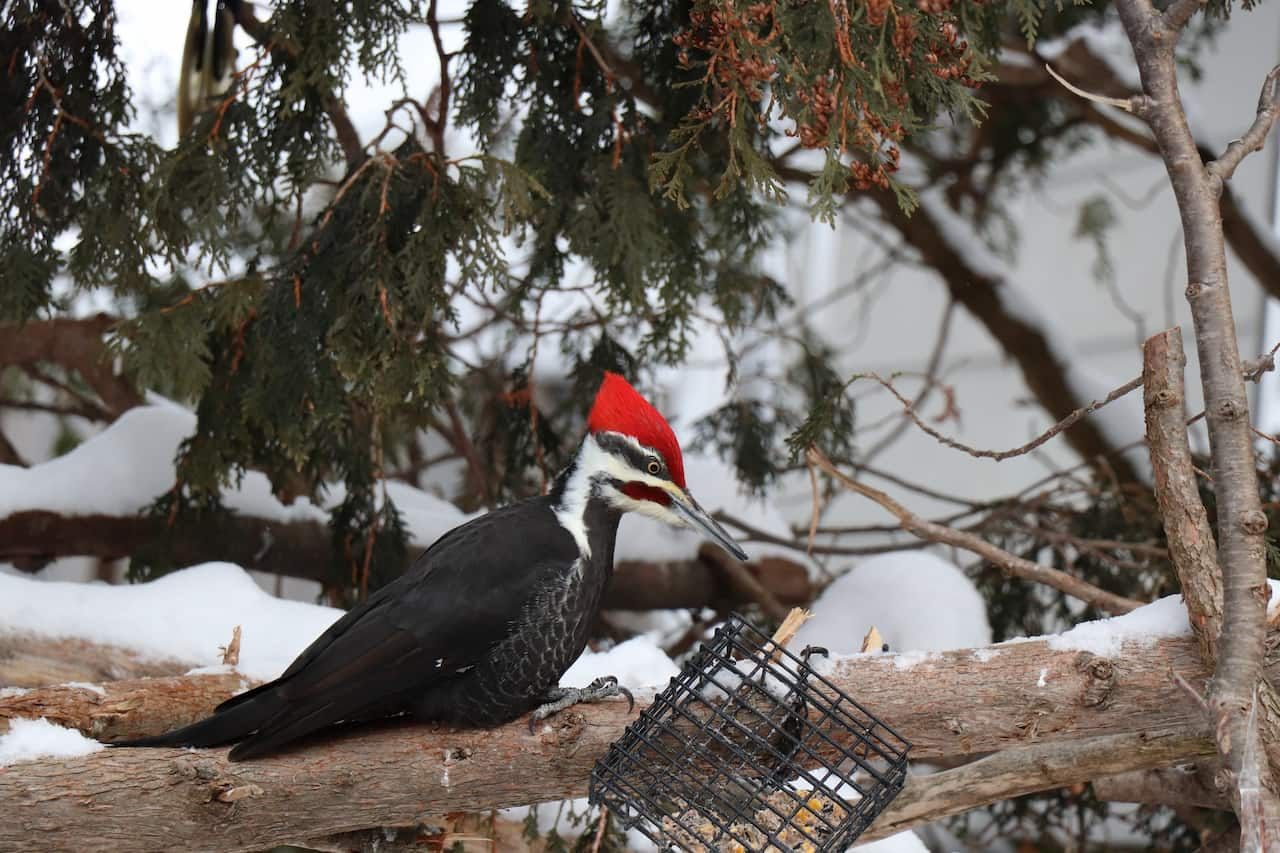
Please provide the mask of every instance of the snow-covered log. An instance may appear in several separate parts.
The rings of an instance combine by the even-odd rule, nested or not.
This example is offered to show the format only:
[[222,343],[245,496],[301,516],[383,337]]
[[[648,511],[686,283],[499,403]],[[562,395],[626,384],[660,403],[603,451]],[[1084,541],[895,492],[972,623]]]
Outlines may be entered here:
[[[621,700],[562,713],[531,735],[524,719],[494,730],[459,731],[440,726],[393,724],[351,730],[254,763],[228,763],[223,750],[109,750],[74,759],[43,759],[0,770],[0,849],[34,845],[49,851],[93,848],[246,850],[380,826],[409,826],[439,814],[580,796],[594,762],[632,718]],[[829,677],[910,739],[916,759],[969,757],[996,751],[1160,731],[1179,744],[1183,755],[1160,754],[1159,762],[1171,763],[1204,751],[1202,713],[1173,676],[1197,685],[1209,678],[1177,599],[1167,599],[1123,617],[1085,625],[1055,637],[945,653],[871,654],[845,657],[831,663]],[[1131,761],[1113,760],[1099,766],[1099,776],[1154,766],[1150,755],[1135,750]],[[1050,773],[1045,785],[1066,784]],[[637,695],[641,708],[651,697]]]

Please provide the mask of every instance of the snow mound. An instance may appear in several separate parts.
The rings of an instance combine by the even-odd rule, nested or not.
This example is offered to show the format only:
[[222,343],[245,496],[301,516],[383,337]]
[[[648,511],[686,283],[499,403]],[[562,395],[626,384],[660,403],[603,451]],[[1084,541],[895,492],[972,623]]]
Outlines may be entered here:
[[[28,468],[0,465],[0,518],[22,510],[47,510],[66,515],[135,515],[175,484],[174,460],[182,440],[194,432],[197,418],[188,409],[153,396],[154,403],[132,408],[104,430],[61,457]],[[327,524],[329,508],[339,505],[347,493],[341,483],[328,486],[321,507],[302,497],[287,506],[274,497],[268,478],[260,472],[246,471],[237,486],[223,491],[224,505],[241,514],[280,522],[313,521]],[[394,481],[387,483],[387,492],[404,517],[412,544],[424,548],[469,517],[448,502],[406,484]]]
[[85,755],[104,749],[103,745],[82,735],[79,731],[56,725],[42,717],[37,719],[14,718],[10,720],[8,732],[0,736],[0,767],[47,757],[76,757]]
[[221,664],[219,649],[230,641],[235,625],[243,627],[239,671],[249,677],[263,680],[276,677],[307,645],[343,613],[338,609],[276,598],[263,591],[243,569],[230,563],[209,563],[174,572],[150,583],[122,586],[88,583],[49,582],[0,574],[0,631],[23,632],[58,637],[71,637],[120,646],[152,658],[173,658],[204,667]]
[[914,651],[925,652],[984,646],[992,642],[985,603],[971,581],[953,564],[924,550],[883,554],[864,561],[831,583],[812,606],[813,615],[800,629],[792,646],[798,649],[810,644],[826,647],[834,655],[859,653],[865,633],[874,625],[894,652]]
[[616,645],[607,651],[599,652],[585,651],[561,678],[560,685],[567,687],[583,687],[598,677],[611,676],[617,677],[621,685],[631,687],[654,687],[663,686],[680,671],[663,650],[656,645],[652,638],[645,636],[638,636]]

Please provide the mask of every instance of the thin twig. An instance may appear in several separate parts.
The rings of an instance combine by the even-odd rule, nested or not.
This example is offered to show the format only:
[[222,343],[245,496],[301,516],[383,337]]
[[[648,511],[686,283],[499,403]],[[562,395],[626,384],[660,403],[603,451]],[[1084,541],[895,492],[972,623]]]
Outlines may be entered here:
[[1050,64],[1045,63],[1045,69],[1057,82],[1073,93],[1091,102],[1112,106],[1128,112],[1133,112],[1133,105],[1129,99],[1109,97],[1088,92],[1072,84],[1055,71]]
[[884,493],[843,475],[817,448],[810,447],[806,457],[847,488],[872,500],[898,518],[903,529],[925,540],[955,546],[979,555],[1013,576],[1047,585],[1109,613],[1124,613],[1142,606],[1143,602],[1108,592],[1059,570],[1038,564],[1012,554],[972,534],[935,524],[920,518]]
[[903,396],[892,383],[872,371],[851,376],[850,383],[860,378],[866,378],[874,380],[891,393],[903,407],[905,412],[920,429],[943,445],[961,451],[978,458],[987,458],[1000,461],[1029,453],[1087,416],[1142,386],[1142,377],[1138,376],[1110,392],[1101,400],[1096,400],[1083,407],[1076,409],[1031,441],[1017,447],[1001,451],[986,450],[972,447],[947,436],[927,424],[914,410],[912,403]]
[[1244,136],[1231,142],[1221,156],[1206,167],[1210,175],[1216,179],[1219,193],[1222,183],[1230,179],[1239,165],[1247,155],[1263,148],[1267,136],[1280,116],[1280,65],[1276,65],[1266,76],[1259,98],[1255,119]]

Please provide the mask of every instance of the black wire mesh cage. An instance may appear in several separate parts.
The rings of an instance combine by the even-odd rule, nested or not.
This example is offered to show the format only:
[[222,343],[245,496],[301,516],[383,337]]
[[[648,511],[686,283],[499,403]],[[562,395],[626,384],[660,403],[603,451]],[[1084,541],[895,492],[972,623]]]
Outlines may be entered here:
[[636,827],[659,846],[675,850],[800,853],[844,850],[900,792],[906,778],[908,742],[809,666],[811,657],[826,651],[809,647],[796,656],[736,614],[687,662],[682,671],[625,732],[594,767],[588,789],[591,803],[606,805],[625,827]]

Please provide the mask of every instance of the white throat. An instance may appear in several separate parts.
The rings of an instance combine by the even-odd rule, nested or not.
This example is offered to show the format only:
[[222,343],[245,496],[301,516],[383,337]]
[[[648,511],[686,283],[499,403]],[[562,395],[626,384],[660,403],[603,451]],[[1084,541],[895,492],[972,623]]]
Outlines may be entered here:
[[584,557],[589,557],[591,553],[585,519],[585,512],[594,487],[593,479],[608,468],[611,457],[599,447],[593,435],[588,434],[584,440],[555,512],[558,521],[573,537]]

